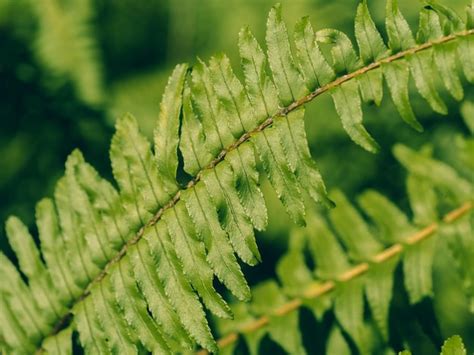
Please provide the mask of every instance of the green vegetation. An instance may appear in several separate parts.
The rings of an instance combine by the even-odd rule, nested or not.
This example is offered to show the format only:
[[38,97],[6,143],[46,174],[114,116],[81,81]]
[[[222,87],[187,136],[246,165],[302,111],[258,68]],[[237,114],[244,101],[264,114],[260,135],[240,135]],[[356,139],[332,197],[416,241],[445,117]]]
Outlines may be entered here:
[[[30,50],[22,50],[28,64],[18,65],[13,53],[8,63],[17,70],[6,79],[19,85],[11,93],[34,103],[33,118],[51,111],[58,120],[34,133],[20,133],[0,146],[5,157],[0,178],[2,189],[22,188],[14,178],[42,171],[50,178],[29,188],[41,197],[50,189],[54,198],[43,198],[36,204],[35,223],[10,216],[6,222],[7,245],[2,240],[0,302],[0,346],[3,353],[141,353],[234,352],[239,353],[344,354],[395,353],[407,348],[416,353],[463,354],[473,346],[474,314],[473,152],[474,2],[466,7],[464,16],[434,1],[427,1],[419,13],[417,33],[413,33],[396,0],[387,0],[382,35],[365,0],[355,8],[354,47],[350,35],[336,29],[314,29],[308,16],[298,20],[290,36],[279,3],[271,8],[266,25],[264,47],[247,26],[238,33],[240,67],[232,65],[232,57],[222,54],[175,66],[164,88],[160,105],[150,105],[165,77],[158,69],[112,82],[114,71],[126,73],[134,63],[131,54],[114,63],[100,58],[114,42],[113,29],[127,19],[129,6],[153,13],[153,5],[95,4],[86,0],[23,2],[1,0],[0,7],[6,14],[0,20],[15,49],[29,42]],[[58,178],[52,161],[38,162],[30,137],[44,135],[59,145],[66,115],[81,147],[67,156],[64,175]],[[168,42],[168,52],[180,56],[192,45],[183,40],[194,27],[183,21],[183,29],[171,22],[169,30],[178,40]],[[113,180],[98,151],[107,139],[111,121],[116,125],[109,149]],[[139,28],[129,48],[151,45]],[[101,10],[116,9],[96,23],[103,38],[95,34],[94,19]],[[61,148],[44,144],[47,154],[57,159]],[[17,109],[5,102],[1,109],[13,117]],[[135,110],[146,118],[140,121],[127,112]],[[30,99],[27,87],[42,95]],[[90,152],[99,169],[87,162]]]

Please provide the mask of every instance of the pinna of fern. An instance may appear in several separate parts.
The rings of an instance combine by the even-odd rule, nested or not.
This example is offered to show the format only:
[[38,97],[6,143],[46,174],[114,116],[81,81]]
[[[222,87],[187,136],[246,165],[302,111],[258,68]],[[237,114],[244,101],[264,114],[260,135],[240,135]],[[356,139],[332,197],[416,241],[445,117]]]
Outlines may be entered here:
[[[453,335],[444,341],[444,342],[441,349],[440,355],[448,355],[453,354],[466,355],[467,353],[465,348],[463,342],[462,338],[457,335]],[[411,352],[407,350],[402,351],[398,354],[403,355],[411,355]]]
[[37,23],[37,32],[35,36],[34,51],[38,60],[52,75],[57,80],[63,78],[72,82],[79,98],[88,104],[95,106],[102,104],[104,100],[103,78],[101,76],[100,58],[98,46],[92,34],[91,23],[93,2],[86,0],[68,2],[67,4],[57,0],[45,0],[26,2],[26,11],[30,10]]
[[[359,56],[347,36],[339,31],[327,29],[315,33],[306,17],[297,24],[294,36],[296,55],[292,53],[288,34],[278,4],[269,13],[266,38],[267,56],[247,27],[240,32],[239,45],[245,85],[234,74],[228,58],[224,55],[215,56],[207,63],[200,60],[191,68],[183,64],[175,67],[164,93],[154,136],[154,150],[139,131],[136,120],[129,114],[118,120],[110,151],[113,172],[118,188],[100,177],[77,150],[67,159],[65,175],[58,181],[53,199],[44,199],[38,203],[36,213],[41,249],[37,248],[26,227],[14,216],[7,221],[7,232],[10,243],[18,258],[21,274],[4,254],[0,254],[1,283],[0,338],[4,350],[10,353],[30,353],[36,350],[65,354],[71,351],[71,331],[76,330],[86,353],[137,353],[144,349],[156,353],[171,353],[198,345],[211,351],[217,350],[203,307],[218,317],[232,318],[232,310],[213,286],[215,277],[239,300],[249,300],[250,291],[237,259],[253,266],[261,260],[253,230],[263,230],[267,222],[265,202],[259,187],[258,161],[291,218],[300,225],[305,225],[304,191],[317,202],[329,207],[334,204],[327,196],[322,179],[310,154],[305,136],[303,105],[329,90],[345,130],[356,143],[374,153],[378,146],[362,125],[361,99],[381,103],[383,77],[387,81],[392,98],[403,119],[417,129],[421,127],[415,118],[408,99],[408,81],[411,72],[419,92],[436,111],[446,111],[432,79],[432,71],[442,70],[445,87],[457,99],[462,98],[462,86],[457,71],[456,56],[460,57],[463,70],[468,81],[474,81],[474,7],[469,5],[465,22],[451,10],[432,1],[420,14],[420,28],[415,38],[394,1],[388,0],[386,24],[389,41],[386,45],[371,19],[365,1],[359,5],[356,18],[356,38],[359,48]],[[183,171],[192,177],[185,187],[177,181],[178,148],[183,158]],[[318,47],[320,43],[329,46],[333,58],[327,59]]]
[[[470,312],[474,313],[474,242],[472,210],[474,202],[466,196],[472,196],[473,188],[454,168],[430,157],[428,146],[418,153],[402,145],[394,147],[395,156],[409,171],[406,181],[408,196],[413,215],[413,221],[386,197],[374,190],[364,191],[357,199],[360,209],[351,204],[340,190],[329,193],[338,206],[324,214],[314,212],[307,217],[307,228],[295,228],[290,235],[288,252],[278,261],[276,268],[279,284],[274,280],[265,281],[252,288],[253,299],[250,303],[239,302],[231,305],[235,315],[234,320],[217,320],[218,330],[223,336],[218,343],[223,354],[233,354],[241,334],[250,354],[260,354],[260,342],[267,335],[288,354],[307,354],[300,329],[299,308],[307,308],[320,322],[329,310],[333,310],[335,321],[326,343],[322,345],[325,354],[352,354],[350,348],[342,333],[347,334],[360,354],[388,353],[399,350],[388,347],[389,333],[389,308],[394,290],[394,274],[398,265],[402,264],[405,285],[410,304],[416,304],[426,297],[433,297],[432,271],[435,255],[443,250],[451,252],[456,267],[450,271],[459,275],[470,307]],[[371,314],[364,310],[364,297]],[[396,327],[406,327],[406,324],[391,324]],[[443,216],[442,210],[452,210]],[[366,223],[366,215],[372,223]],[[312,262],[308,264],[307,253]]]

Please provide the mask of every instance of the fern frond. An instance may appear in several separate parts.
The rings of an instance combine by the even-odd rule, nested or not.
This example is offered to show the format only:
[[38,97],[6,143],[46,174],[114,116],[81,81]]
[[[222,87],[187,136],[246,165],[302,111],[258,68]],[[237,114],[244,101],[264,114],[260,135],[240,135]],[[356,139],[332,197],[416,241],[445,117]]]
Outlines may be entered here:
[[[463,341],[461,337],[457,335],[454,335],[449,338],[445,340],[441,349],[440,355],[466,355],[466,350],[464,346]],[[410,355],[412,354],[409,350],[405,350],[401,352],[399,352],[399,355]]]
[[[98,175],[77,150],[66,161],[66,174],[57,184],[54,200],[46,200],[38,205],[38,222],[44,265],[39,251],[26,230],[17,220],[10,221],[9,238],[19,258],[21,270],[28,280],[28,286],[11,262],[1,253],[0,266],[6,281],[1,284],[2,318],[13,320],[0,328],[7,349],[43,349],[52,342],[63,344],[69,327],[78,331],[81,343],[88,353],[109,353],[120,347],[131,353],[144,349],[160,353],[177,352],[197,344],[211,351],[217,350],[203,307],[218,316],[231,317],[230,308],[213,286],[214,276],[240,300],[249,300],[250,291],[237,259],[254,266],[261,259],[252,229],[264,230],[267,220],[255,161],[258,155],[269,180],[292,219],[301,226],[306,223],[303,199],[305,189],[313,200],[329,207],[333,205],[326,193],[322,178],[310,154],[304,130],[304,105],[325,92],[330,92],[345,129],[354,141],[370,151],[377,151],[376,143],[362,125],[361,99],[377,102],[381,99],[381,81],[384,76],[391,87],[393,99],[407,123],[419,129],[408,101],[408,70],[415,72],[409,58],[439,50],[446,59],[443,67],[451,76],[446,85],[456,98],[461,97],[452,60],[453,48],[466,60],[462,62],[467,79],[472,81],[472,43],[474,36],[471,5],[465,24],[447,8],[433,5],[430,17],[441,16],[444,33],[434,39],[422,37],[416,44],[394,1],[389,0],[387,18],[388,46],[382,44],[364,2],[359,6],[356,32],[361,54],[360,59],[346,34],[330,29],[314,32],[306,19],[297,25],[295,57],[278,5],[269,12],[266,38],[268,51],[267,56],[248,29],[242,30],[239,39],[245,85],[234,75],[228,59],[223,55],[216,56],[207,63],[200,60],[191,70],[187,65],[177,65],[165,89],[155,132],[155,147],[139,132],[136,120],[130,114],[118,120],[110,151],[113,173],[119,190]],[[178,148],[184,158],[184,172],[192,177],[186,186],[181,186],[176,178],[178,167]],[[330,45],[332,62],[323,56],[319,47],[320,42]],[[378,241],[366,241],[372,251],[381,249]],[[365,259],[365,251],[354,252],[357,259]],[[463,182],[454,197],[458,198],[466,186]],[[267,61],[273,77],[267,76]],[[402,149],[399,155],[413,154]],[[446,169],[435,164],[443,175]],[[393,31],[394,25],[406,31]],[[423,65],[417,72],[433,65]],[[349,218],[355,214],[348,209]]]
[[464,355],[466,354],[466,350],[464,346],[463,342],[460,336],[454,335],[447,339],[444,343],[441,350],[441,355],[445,355],[454,354]]
[[35,38],[34,49],[40,63],[50,71],[55,78],[71,81],[79,97],[85,102],[92,105],[98,105],[103,103],[105,94],[102,80],[98,46],[93,35],[91,26],[92,8],[92,3],[86,0],[63,2],[56,0],[47,0],[43,1],[29,1],[37,21],[38,31]]
[[[461,254],[453,254],[457,260],[461,260],[457,267],[458,272],[469,279],[473,277],[470,266],[474,244],[471,222],[473,209],[472,188],[464,196],[458,195],[449,206],[458,206],[440,218],[438,213],[444,206],[436,198],[435,192],[443,195],[448,192],[455,194],[466,181],[456,175],[456,171],[448,165],[425,156],[423,152],[415,152],[404,146],[396,146],[394,152],[404,165],[408,161],[401,156],[409,152],[411,158],[424,158],[424,161],[406,165],[409,173],[407,179],[408,195],[415,220],[411,223],[407,216],[387,198],[372,189],[360,194],[357,201],[365,216],[369,217],[372,223],[368,224],[359,212],[339,190],[331,193],[338,206],[327,213],[327,218],[316,213],[308,217],[308,228],[293,230],[289,240],[289,250],[278,262],[276,271],[280,284],[273,280],[260,283],[252,289],[253,297],[250,303],[233,305],[235,320],[218,320],[219,330],[226,335],[218,341],[219,347],[224,348],[230,355],[241,334],[252,353],[258,353],[259,342],[255,342],[254,333],[258,331],[259,341],[266,334],[289,353],[306,353],[303,347],[297,309],[303,307],[309,309],[320,321],[327,310],[333,309],[341,331],[349,335],[361,353],[376,353],[373,342],[376,338],[364,319],[364,294],[367,299],[371,315],[381,337],[388,340],[388,312],[393,290],[393,275],[398,264],[403,264],[405,286],[412,304],[419,302],[423,297],[432,297],[431,274],[435,243],[447,243],[454,252],[463,250]],[[434,165],[445,168],[444,175],[457,176],[449,191],[431,171]],[[286,324],[285,330],[292,340],[290,345],[278,330],[279,324]],[[335,346],[334,342],[344,342],[336,334],[328,338],[327,349]],[[310,254],[315,267],[312,271],[306,262],[305,253],[306,249]],[[472,300],[472,289],[466,288],[466,295]],[[465,285],[472,285],[465,278]]]

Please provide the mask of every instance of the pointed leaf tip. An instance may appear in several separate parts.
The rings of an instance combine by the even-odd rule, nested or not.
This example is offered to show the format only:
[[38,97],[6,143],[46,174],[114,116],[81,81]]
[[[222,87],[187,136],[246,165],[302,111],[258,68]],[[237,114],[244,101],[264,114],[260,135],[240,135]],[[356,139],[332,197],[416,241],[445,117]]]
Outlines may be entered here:
[[176,175],[178,164],[178,157],[177,152],[179,140],[179,133],[180,119],[182,104],[182,96],[185,78],[188,68],[188,64],[178,64],[173,71],[168,80],[162,99],[160,106],[160,112],[154,132],[155,154],[155,158],[157,162],[157,167],[160,174],[168,185],[168,190],[174,190],[174,185],[176,185]]
[[356,14],[355,23],[355,29],[356,39],[360,49],[360,55],[363,62],[367,64],[386,56],[388,52],[384,42],[370,14],[366,1],[359,3]]
[[380,148],[378,144],[371,136],[364,127],[362,123],[362,115],[361,102],[358,87],[356,82],[346,82],[333,90],[331,94],[338,114],[341,120],[344,129],[353,141],[371,153],[377,153]]
[[281,101],[280,105],[285,107],[289,105],[306,94],[307,90],[304,84],[300,73],[294,61],[291,49],[287,28],[281,16],[281,5],[276,5],[271,9],[267,22],[266,39],[267,45],[268,59],[275,85],[278,90],[278,95]]

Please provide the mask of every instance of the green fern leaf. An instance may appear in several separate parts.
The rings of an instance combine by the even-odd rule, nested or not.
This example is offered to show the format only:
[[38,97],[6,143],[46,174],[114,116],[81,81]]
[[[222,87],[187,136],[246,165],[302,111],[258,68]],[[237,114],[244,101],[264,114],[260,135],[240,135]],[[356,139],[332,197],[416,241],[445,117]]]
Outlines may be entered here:
[[276,128],[274,127],[268,129],[260,135],[256,135],[252,141],[255,146],[267,175],[269,180],[293,221],[300,225],[305,225],[304,215],[305,213],[305,208],[303,204],[299,184],[295,176],[291,171],[285,158],[285,154],[280,142],[280,136]]
[[358,350],[362,353],[369,353],[368,346],[369,346],[363,320],[364,305],[363,296],[363,283],[359,280],[354,280],[339,286],[336,292],[334,304],[334,312],[337,319],[343,329],[349,334],[356,344]]
[[171,346],[173,342],[178,344],[185,348],[191,348],[191,342],[189,339],[177,312],[180,309],[172,303],[166,290],[164,280],[160,275],[155,265],[155,261],[149,250],[141,246],[137,246],[134,250],[130,252],[131,261],[135,277],[140,290],[146,298],[148,306],[154,319],[162,326],[161,331],[166,335],[167,343]]
[[[381,245],[374,237],[370,231],[368,226],[357,212],[339,191],[331,193],[338,207],[330,212],[330,218],[332,223],[348,250],[350,258],[356,261],[363,260],[370,260],[370,257],[381,250]],[[397,264],[397,259],[393,259],[388,262],[380,265],[374,264],[369,272],[365,281],[365,288],[371,310],[379,328],[384,336],[388,338],[387,328],[388,310],[393,282],[393,272]],[[353,325],[355,341],[362,347],[363,340],[363,325]]]
[[242,66],[244,73],[247,92],[253,108],[255,121],[259,124],[269,117],[272,117],[277,111],[279,107],[278,101],[278,97],[275,86],[265,72],[267,63],[267,59],[257,41],[248,28],[243,28],[239,34],[239,47]]
[[75,327],[79,332],[80,336],[80,341],[86,352],[90,353],[105,354],[109,353],[108,345],[105,339],[105,335],[102,327],[98,319],[94,310],[93,300],[91,298],[87,298],[82,302],[75,306],[73,310]]
[[[147,211],[152,213],[156,211],[156,206],[163,206],[168,200],[170,196],[161,183],[160,175],[152,154],[150,144],[143,135],[139,132],[137,123],[135,118],[131,115],[127,115],[118,121],[116,125],[117,129],[112,141],[111,154],[120,154],[126,165],[124,173],[124,176],[116,177],[120,185],[119,177],[122,181],[128,178],[131,190],[130,193],[140,200],[135,200],[135,204],[139,206],[143,206]],[[142,221],[148,220],[141,216],[139,212],[139,217]]]
[[333,63],[332,62],[336,74],[343,74],[355,71],[361,67],[362,63],[358,57],[348,36],[342,32],[334,29],[321,29],[316,34],[318,42],[326,43],[331,45],[331,52]]
[[[466,37],[460,41],[457,53],[460,59],[466,79],[470,82],[474,82],[474,41],[472,37]],[[474,29],[474,5],[467,6],[467,18],[466,29],[470,30]]]
[[405,122],[418,131],[422,132],[423,128],[416,118],[410,103],[408,94],[409,72],[408,65],[403,61],[399,61],[388,65],[382,65],[383,73],[389,87],[392,99],[400,115]]
[[368,63],[386,56],[387,52],[387,49],[380,34],[376,28],[374,23],[371,17],[367,6],[367,2],[364,1],[358,5],[355,21],[355,32],[357,41],[360,51],[361,58],[364,63]]
[[330,194],[333,197],[338,208],[331,210],[329,215],[333,226],[340,236],[343,242],[349,251],[349,256],[356,261],[366,260],[381,250],[382,246],[374,237],[369,230],[367,225],[357,211],[340,191],[334,191]]
[[[457,72],[455,59],[456,53],[456,46],[452,46],[452,43],[445,46],[435,45],[434,48],[434,55],[435,61],[441,73],[446,71],[447,75],[441,77],[447,89],[456,100],[461,100],[463,96],[463,91]],[[425,31],[431,34],[427,37],[431,40],[442,37],[443,32],[438,14],[432,10],[426,10],[425,12],[429,18],[426,24],[430,27]],[[462,21],[456,14],[449,15],[452,19],[456,18],[455,22],[457,23],[454,27],[463,28]],[[420,22],[420,29],[422,24]]]
[[[304,250],[306,243],[306,239],[310,237],[300,231],[294,230],[290,238],[290,243],[289,250],[278,262],[276,270],[278,277],[282,284],[284,293],[291,297],[302,297],[302,303],[311,310],[317,319],[321,319],[323,315],[331,306],[331,301],[330,297],[324,297],[320,299],[311,299],[306,297],[303,291],[308,285],[317,285],[320,283],[313,278],[313,273],[306,264],[306,260]],[[309,223],[307,228],[312,228],[314,223]],[[314,239],[312,244],[314,248]],[[315,236],[321,235],[316,233]]]
[[418,43],[424,43],[428,41],[436,40],[443,36],[441,27],[440,18],[434,10],[428,6],[420,11],[418,31],[416,35],[416,39]]
[[297,178],[300,185],[305,187],[309,196],[316,202],[328,207],[334,207],[333,202],[328,198],[325,186],[319,171],[314,161],[311,157],[306,137],[304,123],[304,110],[300,109],[292,112],[282,118],[275,119],[274,126],[279,132],[281,142],[285,152],[290,168]]
[[97,42],[92,34],[91,22],[93,13],[91,1],[75,1],[64,4],[56,0],[48,0],[39,2],[34,1],[27,3],[32,9],[37,21],[37,31],[35,39],[35,53],[40,63],[50,71],[54,76],[64,80],[71,80],[78,95],[84,102],[96,106],[103,103],[105,94],[103,86],[102,69],[99,59],[100,55]]
[[[410,224],[406,215],[386,197],[374,190],[366,190],[365,192],[358,196],[357,201],[360,206],[366,215],[368,215],[377,228],[377,234],[383,242],[387,245],[393,244],[403,239],[403,237],[412,233],[415,232],[415,228]],[[436,201],[428,200],[429,202],[425,205],[436,206]],[[408,189],[410,197],[414,194],[416,190],[412,191]],[[433,215],[427,221],[432,221],[436,219]],[[411,207],[414,208],[413,204]]]
[[[440,97],[437,91],[434,81],[434,73],[431,69],[433,66],[433,55],[432,51],[427,51],[418,53],[408,57],[408,61],[410,64],[411,72],[418,90],[423,97],[429,104],[434,111],[443,114],[447,114],[447,109],[445,104]],[[407,86],[408,78],[399,85]],[[417,128],[421,130],[421,127],[418,123]],[[408,98],[404,99],[398,99],[408,101]],[[409,110],[407,107],[404,112]],[[408,116],[409,112],[404,114]],[[414,118],[410,119],[415,122]],[[405,97],[409,97],[407,93]],[[400,77],[398,81],[402,80]]]
[[49,199],[43,199],[36,205],[36,217],[41,245],[42,254],[45,260],[50,274],[57,286],[58,295],[64,304],[69,303],[70,300],[79,296],[81,291],[74,281],[71,266],[67,261],[66,256],[62,251],[65,250],[65,243],[60,233],[58,219],[53,201]]
[[82,227],[80,224],[76,213],[75,215],[72,192],[70,186],[74,184],[74,176],[70,173],[68,177],[64,177],[59,180],[56,186],[55,195],[55,201],[56,205],[63,237],[65,242],[65,247],[68,252],[67,259],[70,263],[70,269],[75,271],[72,273],[75,282],[79,287],[84,288],[99,271],[98,267],[92,262],[92,253],[89,253],[89,248],[85,239],[85,235],[80,232]]
[[65,311],[65,307],[57,295],[50,292],[53,287],[52,281],[40,257],[40,255],[31,235],[30,235],[26,226],[18,219],[14,217],[10,217],[6,223],[6,230],[9,242],[11,246],[18,258],[20,269],[24,275],[28,278],[28,284],[32,292],[32,294],[47,323],[52,324],[57,317]]
[[360,57],[364,64],[368,64],[387,56],[387,48],[378,30],[377,30],[369,12],[366,1],[364,1],[358,5],[355,21],[355,35],[360,51]]
[[471,134],[474,134],[474,102],[470,101],[465,101],[461,107],[461,113],[465,123]]
[[[0,253],[0,270],[5,276],[1,286],[3,302],[7,302],[8,316],[13,314],[18,323],[24,330],[27,339],[32,339],[37,341],[41,337],[46,335],[48,330],[48,324],[44,321],[40,315],[40,310],[34,301],[34,296],[28,287],[26,286],[17,270],[4,254]],[[12,323],[12,329],[15,329],[14,326]]]
[[414,304],[420,301],[424,297],[433,297],[432,275],[431,271],[432,267],[435,249],[435,240],[427,240],[416,246],[408,246],[405,255],[404,253],[403,267],[405,279],[405,285],[409,295],[410,303]]
[[388,43],[389,47],[392,51],[392,53],[396,53],[405,50],[409,49],[415,45],[415,41],[411,30],[406,20],[400,11],[398,7],[398,0],[387,0],[386,5],[386,26],[388,38]]
[[349,269],[350,265],[348,260],[342,248],[324,220],[316,214],[312,214],[309,219],[308,228],[315,232],[308,235],[308,240],[310,251],[312,254],[313,259],[318,261],[318,266],[316,270],[316,275],[323,280],[328,279],[335,279],[340,274]]
[[188,68],[186,64],[176,66],[168,81],[168,84],[164,92],[160,107],[160,112],[156,127],[154,132],[155,154],[156,163],[161,180],[160,182],[164,185],[169,196],[177,190],[176,181],[176,176],[178,164],[177,152],[179,140],[179,129],[182,98],[181,100],[186,72]]
[[[210,68],[215,90],[222,108],[222,111],[226,113],[226,119],[234,137],[238,138],[244,133],[254,128],[255,124],[250,113],[250,103],[242,85],[233,73],[228,58],[222,54],[222,56],[211,59]],[[255,161],[252,151],[241,146],[234,150],[232,154],[227,154],[225,159],[231,164],[235,179],[235,183],[238,184],[237,192],[241,203],[246,213],[247,217],[251,219],[253,224],[256,229],[262,230],[266,224],[266,208],[264,204],[263,197],[257,185],[258,181],[258,173],[252,161]],[[255,200],[253,201],[249,193],[254,193]],[[244,158],[250,159],[247,166],[247,160]]]
[[432,184],[416,175],[410,174],[407,178],[407,187],[410,205],[410,206],[414,213],[414,221],[416,225],[423,226],[428,225],[430,222],[438,219],[438,213],[434,206],[437,206],[438,200]]
[[234,250],[239,257],[246,263],[250,265],[254,265],[262,260],[257,247],[253,230],[251,223],[240,203],[239,198],[234,189],[233,173],[230,165],[225,161],[213,170],[206,171],[203,175],[202,179],[213,201],[213,205],[216,206],[219,221],[228,235]]
[[[422,245],[408,246],[407,252],[404,255],[403,265],[405,285],[408,292],[409,298],[411,303],[416,303],[426,296],[430,297],[433,295],[431,270],[435,251],[435,240],[425,240]],[[437,219],[437,213],[434,207],[437,201],[433,191],[433,187],[425,181],[415,176],[409,176],[407,182],[411,207],[414,212],[414,219],[420,225],[427,225],[429,222]]]
[[326,351],[327,355],[351,355],[351,350],[349,346],[343,336],[339,328],[335,326],[332,329],[329,335],[328,340]]
[[101,217],[97,209],[95,209],[84,190],[80,186],[76,177],[76,171],[79,165],[84,164],[84,160],[82,154],[76,149],[68,158],[66,165],[66,177],[69,184],[70,195],[75,201],[73,214],[74,214],[85,235],[86,242],[92,255],[93,262],[100,268],[115,254],[122,241],[114,238],[110,236],[102,221]]
[[448,21],[446,22],[443,30],[447,33],[452,33],[458,31],[462,31],[465,27],[463,21],[457,13],[453,10],[432,0],[427,0],[427,4],[436,11],[446,17]]
[[471,313],[474,313],[474,274],[472,271],[474,268],[473,258],[474,254],[474,242],[472,238],[473,230],[472,222],[467,218],[463,218],[463,220],[454,226],[446,226],[440,231],[443,237],[447,238],[447,243],[453,257],[457,271],[462,281],[463,290],[468,300],[468,306]]
[[120,195],[120,201],[122,202],[123,210],[128,212],[128,225],[131,230],[137,230],[145,218],[150,218],[150,214],[143,204],[139,203],[143,197],[138,194],[136,183],[131,173],[130,167],[123,153],[120,141],[121,139],[120,135],[116,133],[113,138],[110,150],[110,155],[113,174],[116,181],[119,187]]
[[[83,203],[87,206],[82,218],[86,220],[93,218],[95,223],[99,224],[97,230],[107,237],[107,243],[110,243],[110,248],[115,252],[120,249],[127,239],[127,231],[129,227],[128,223],[119,216],[124,213],[119,194],[111,184],[100,176],[94,168],[84,160],[81,154],[77,151],[75,153],[78,158],[78,160],[74,167],[74,179],[82,190],[81,194]],[[89,224],[86,228],[90,228]]]
[[125,354],[131,354],[136,353],[137,350],[134,344],[138,341],[134,335],[132,335],[128,328],[126,320],[123,317],[115,298],[112,287],[109,283],[110,279],[108,279],[95,287],[99,289],[92,293],[92,297],[94,305],[94,310],[105,334],[109,340],[109,348],[112,352],[116,352],[121,349]]
[[362,125],[362,114],[361,103],[358,91],[358,87],[356,83],[352,82],[348,82],[334,89],[332,96],[337,111],[342,121],[342,125],[353,141],[372,153],[376,153],[379,149],[378,145]]
[[375,103],[378,107],[382,101],[383,95],[383,78],[382,73],[380,69],[376,69],[366,73],[366,75],[359,77],[358,81],[363,101],[369,103]]
[[[307,354],[303,346],[301,335],[298,328],[298,314],[293,312],[287,315],[270,317],[268,331],[271,338],[277,343],[287,352],[293,354],[300,355]],[[259,285],[253,289],[253,301],[250,308],[257,314],[267,314],[277,307],[285,303],[285,298],[278,286],[275,282],[270,281]]]
[[297,49],[298,62],[300,66],[300,72],[304,75],[306,86],[309,90],[314,90],[323,86],[334,80],[335,76],[334,70],[330,66],[324,57],[318,45],[314,31],[308,17],[305,17],[296,23],[294,32],[296,51]]
[[257,164],[253,145],[249,143],[245,143],[233,151],[229,152],[226,156],[226,161],[231,165],[235,179],[235,187],[239,196],[240,201],[247,215],[251,220],[255,228],[260,231],[264,230],[267,224],[267,210],[263,194],[259,186],[259,174],[257,170]]
[[313,281],[312,273],[306,264],[304,254],[304,235],[295,231],[291,236],[289,250],[277,263],[276,272],[286,294],[292,297],[296,297],[300,295],[301,290]]
[[470,183],[458,175],[456,171],[449,166],[441,162],[432,159],[414,151],[404,146],[396,145],[393,150],[396,157],[411,173],[432,182],[436,186],[449,192],[452,197],[458,202],[463,201],[464,197],[472,195],[472,187]]
[[443,345],[442,348],[440,355],[464,355],[466,354],[466,350],[462,341],[462,340],[459,336],[455,335],[446,340]]
[[201,184],[196,186],[195,189],[186,191],[181,195],[184,201],[189,214],[194,222],[196,229],[206,248],[208,254],[207,259],[219,279],[238,299],[242,300],[249,299],[250,295],[250,291],[244,278],[241,269],[234,256],[232,247],[225,232],[222,228],[219,223],[217,212],[211,202],[205,187]]
[[191,220],[187,213],[184,204],[178,204],[163,217],[174,244],[174,248],[183,266],[183,270],[190,282],[201,298],[208,309],[213,313],[221,317],[230,317],[231,313],[229,307],[222,298],[215,290],[213,284],[213,278],[214,274],[210,266],[207,262],[204,244],[199,239],[195,231]]
[[198,119],[194,111],[192,103],[190,90],[187,86],[184,88],[183,99],[183,114],[180,141],[179,147],[184,159],[184,170],[190,175],[194,176],[208,164],[208,162],[212,160],[212,156],[205,146],[205,139],[201,122]]
[[210,59],[210,72],[211,78],[215,92],[221,104],[222,112],[232,132],[233,138],[238,138],[243,134],[251,130],[255,127],[255,122],[251,113],[250,103],[247,97],[243,86],[234,73],[229,59],[226,55],[222,54]]
[[[34,351],[34,346],[30,343],[28,335],[25,332],[22,326],[17,319],[19,313],[13,313],[10,303],[3,294],[0,298],[0,304],[2,311],[0,314],[0,329],[3,339],[6,344],[2,346],[2,351],[14,350],[20,353],[29,353]],[[0,256],[0,260],[4,257]]]
[[294,62],[290,48],[290,44],[286,27],[281,18],[281,5],[279,4],[272,8],[269,14],[267,24],[266,40],[268,49],[268,58],[273,77],[274,82],[278,90],[278,94],[283,107],[286,107],[299,98],[303,96],[308,92],[305,86],[300,73]]
[[219,122],[220,116],[220,106],[212,85],[210,76],[209,69],[204,62],[199,61],[193,69],[191,85],[192,91],[192,97],[200,120],[204,129],[207,148],[212,156],[217,156],[222,149],[231,145],[233,141],[233,137],[227,121]]
[[61,331],[53,337],[49,338],[45,341],[44,348],[47,354],[56,355],[71,355],[73,352],[71,339],[72,333],[72,328],[70,327]]
[[396,267],[399,261],[396,256],[385,263],[371,265],[371,268],[366,277],[365,284],[365,291],[372,315],[383,337],[387,341],[389,337],[388,327],[389,309],[393,288],[393,275]]
[[192,289],[189,283],[184,276],[178,259],[176,255],[167,229],[163,224],[159,224],[143,236],[148,243],[150,250],[156,261],[157,271],[158,275],[163,283],[165,291],[174,307],[178,310],[178,314],[186,330],[201,344],[207,348],[212,349],[217,349],[209,328],[201,304]]
[[[222,319],[218,319],[217,321],[220,328],[228,330],[229,332],[233,330],[234,323],[236,323],[243,326],[256,319],[255,318],[250,311],[249,304],[245,303],[238,303],[232,305],[232,311],[234,315],[234,320]],[[257,330],[248,332],[243,334],[243,337],[248,347],[249,353],[252,355],[258,355],[260,343],[262,339],[267,333],[266,329],[257,329]],[[233,351],[230,350],[229,354],[233,354]],[[233,350],[233,346],[228,347]],[[221,350],[227,350],[225,348]]]
[[[165,352],[169,351],[169,347],[165,340],[163,335],[154,319],[150,316],[147,310],[147,305],[144,299],[140,295],[137,283],[133,277],[133,261],[127,255],[120,264],[116,265],[115,272],[111,273],[111,283],[114,290],[115,297],[118,304],[123,313],[123,316],[131,329],[146,349],[153,352]],[[93,333],[92,337],[97,337]]]

